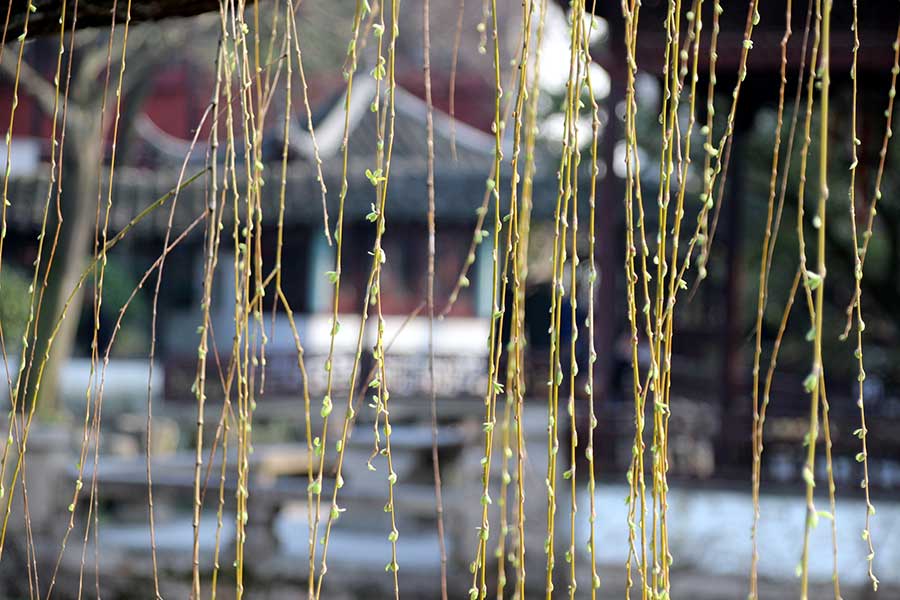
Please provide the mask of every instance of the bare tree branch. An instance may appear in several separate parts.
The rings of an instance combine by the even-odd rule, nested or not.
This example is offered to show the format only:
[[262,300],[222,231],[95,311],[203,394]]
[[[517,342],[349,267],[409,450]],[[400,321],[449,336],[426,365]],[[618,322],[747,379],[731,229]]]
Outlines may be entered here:
[[[217,11],[219,7],[219,0],[134,0],[131,4],[131,18],[133,23],[158,20],[171,17],[186,17]],[[54,33],[59,30],[61,11],[64,2],[68,5],[66,13],[66,30],[70,28],[71,20],[74,9],[74,0],[30,0],[35,9],[28,19],[28,34],[30,38]],[[116,8],[116,22],[124,22],[126,15],[126,2],[116,3],[112,0],[79,0],[77,28],[109,27],[113,7]],[[13,39],[23,32],[25,19],[29,9],[29,2],[12,2],[10,8],[8,38]]]
[[[19,68],[19,81],[24,90],[37,104],[42,111],[48,115],[52,116],[56,94],[56,89],[46,78],[23,59]],[[11,81],[15,81],[17,66],[15,60],[5,60],[0,63],[0,74]]]
[[[172,61],[173,49],[178,47],[178,59],[182,58],[183,53],[193,54],[195,50],[188,40],[201,38],[203,29],[193,25],[189,26],[165,27],[147,25],[133,29],[129,36],[126,73],[123,94],[128,94],[131,87],[142,85],[140,78],[134,75],[138,69],[143,71],[154,70],[165,60]],[[102,86],[95,85],[106,68],[109,49],[107,38],[100,42],[101,36],[92,36],[93,49],[87,44],[78,44],[81,59],[73,92],[76,97],[86,101],[90,99],[99,103],[102,92]],[[113,41],[111,67],[115,71],[118,67],[122,41],[121,36]]]

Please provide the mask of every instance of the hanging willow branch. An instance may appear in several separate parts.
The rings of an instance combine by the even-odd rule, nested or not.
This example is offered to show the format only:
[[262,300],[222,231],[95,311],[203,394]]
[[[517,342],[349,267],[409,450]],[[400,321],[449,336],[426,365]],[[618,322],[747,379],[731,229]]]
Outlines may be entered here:
[[[8,7],[0,53],[12,39],[3,69],[12,81],[0,219],[0,272],[12,198],[10,184],[20,84],[41,75],[27,63],[26,41],[45,32],[59,34],[54,79],[41,105],[51,113],[49,173],[17,374],[7,373],[11,411],[0,466],[0,499],[5,500],[0,537],[1,559],[18,486],[22,495],[27,580],[32,597],[40,597],[38,549],[28,507],[26,451],[41,384],[59,328],[88,278],[93,298],[91,363],[74,488],[46,597],[52,594],[83,493],[86,462],[93,460],[78,576],[79,595],[83,594],[87,550],[92,535],[99,564],[100,448],[103,397],[109,360],[124,314],[154,272],[149,354],[151,378],[156,351],[157,310],[168,254],[203,224],[201,297],[196,370],[192,384],[196,413],[192,482],[191,598],[220,594],[226,573],[237,599],[255,597],[250,585],[255,558],[247,543],[250,514],[252,433],[257,401],[266,394],[266,350],[282,313],[289,328],[301,383],[296,414],[302,413],[306,468],[307,597],[321,600],[335,524],[341,517],[346,451],[364,389],[371,396],[373,449],[367,466],[383,469],[390,555],[385,567],[396,600],[401,594],[399,507],[403,498],[392,448],[392,408],[388,364],[385,234],[395,188],[391,184],[396,118],[395,98],[403,60],[400,1],[357,1],[349,20],[349,39],[342,72],[346,85],[336,221],[329,218],[325,159],[319,151],[297,17],[301,2],[286,0],[273,9],[269,23],[255,2],[225,0],[188,3],[90,0],[55,2],[32,0]],[[610,246],[596,237],[598,220],[617,213],[598,212],[597,195],[624,166],[624,223],[624,299],[632,374],[625,409],[634,427],[627,473],[626,599],[665,600],[673,589],[672,509],[669,505],[670,418],[674,411],[678,300],[695,265],[694,289],[708,276],[743,88],[759,19],[759,0],[748,0],[730,101],[721,117],[715,111],[722,14],[733,7],[719,0],[669,0],[660,12],[631,0],[621,2],[624,54],[624,107],[601,107],[592,78],[595,2],[572,1],[566,26],[568,60],[554,198],[535,198],[534,179],[540,167],[541,69],[548,1],[524,0],[520,12],[508,17],[498,0],[484,0],[476,31],[491,81],[493,153],[474,233],[453,289],[446,299],[435,297],[437,202],[430,0],[424,0],[422,41],[425,97],[425,199],[428,237],[426,297],[405,323],[427,310],[430,425],[442,599],[453,591],[455,565],[447,557],[440,472],[434,318],[448,317],[468,281],[479,244],[490,242],[490,298],[482,421],[483,441],[478,472],[464,473],[479,490],[466,509],[478,520],[468,596],[473,600],[508,596],[554,598],[562,580],[569,598],[578,598],[578,577],[589,583],[593,600],[600,585],[597,487],[595,361],[612,350],[595,344],[595,319],[614,310],[594,304],[599,279],[596,257]],[[826,392],[826,249],[832,126],[832,0],[809,0],[788,138],[783,142],[793,3],[787,0],[780,49],[780,75],[764,225],[761,230],[752,365],[750,499],[752,510],[749,598],[758,599],[764,429],[777,363],[798,292],[803,294],[810,323],[809,420],[801,469],[807,512],[798,575],[803,599],[809,595],[811,535],[821,516],[831,522],[834,597],[840,593],[830,407]],[[117,199],[115,182],[129,31],[139,21],[218,10],[214,90],[171,191],[148,206],[117,233],[110,230]],[[106,69],[99,110],[104,142],[109,119],[110,164],[99,165],[93,255],[51,325],[46,347],[37,348],[39,315],[58,247],[61,214],[49,245],[48,218],[60,203],[69,87],[77,28],[108,26]],[[312,398],[301,326],[285,289],[286,231],[294,93],[302,94],[326,243],[334,245],[334,267],[324,275],[332,286],[324,395]],[[344,252],[350,182],[353,85],[371,33],[375,151],[366,174],[375,195],[368,221],[375,226],[350,373],[334,373],[344,268],[354,259]],[[900,56],[900,26],[897,33],[873,198],[862,233],[858,221],[858,56],[861,36],[857,0],[853,0],[849,212],[853,244],[853,291],[843,338],[855,330],[859,451],[866,510],[864,529],[869,580],[876,587],[864,386],[862,280],[878,202],[882,197]],[[552,202],[551,288],[545,391],[528,390],[525,303],[534,205]],[[109,254],[134,228],[167,203],[169,211],[161,250],[119,311],[107,348],[98,347]],[[766,311],[776,297],[770,280],[792,164],[795,130],[803,114],[803,138],[800,149],[795,271],[763,374]],[[660,121],[650,137],[641,129],[638,93],[640,47],[651,34],[662,47]],[[226,359],[219,358],[213,327],[219,257],[230,251],[234,333]],[[264,202],[264,144],[274,99],[284,100],[277,210]],[[163,562],[158,556],[152,482],[153,390],[148,382],[145,452],[152,594],[162,598]],[[529,442],[523,423],[529,394],[546,401],[546,472],[533,477],[527,468]],[[201,531],[205,494],[221,444],[213,564],[202,565]],[[544,534],[543,572],[526,582],[525,559],[540,552],[527,546],[525,493],[533,493],[545,512],[529,526]],[[174,218],[180,192],[197,179],[206,179],[203,210],[186,228],[175,231]],[[623,118],[623,165],[600,165],[599,145],[614,119]],[[212,442],[206,425],[208,378],[214,364],[224,395]],[[464,1],[458,1],[449,84],[452,118],[464,18]],[[186,177],[187,162],[204,129],[208,137],[205,169]],[[816,510],[816,458],[823,450],[829,509]],[[811,152],[817,167],[815,209],[807,216],[806,180]],[[233,515],[226,508],[229,449],[237,455]],[[578,502],[587,489],[588,543],[579,549]],[[268,211],[274,211],[274,266],[263,260],[269,232]],[[654,198],[644,198],[642,178],[651,171],[659,186]],[[226,515],[234,520],[234,543],[222,545]],[[578,400],[579,368],[586,369],[586,407]],[[505,18],[517,18],[518,38],[506,40]],[[588,424],[586,444],[579,441],[577,425],[583,414]],[[577,351],[577,339],[589,336],[587,363]],[[578,298],[588,298],[585,324],[578,323]],[[586,284],[577,267],[585,256],[590,260]],[[456,133],[451,120],[450,155],[457,159]],[[654,34],[640,21],[661,15]],[[0,323],[0,348],[7,363],[7,339]],[[374,363],[368,376],[360,372],[369,351]],[[504,48],[512,52],[511,70],[505,78]],[[346,404],[332,396],[348,382]],[[312,410],[318,410],[323,429],[314,432]],[[685,213],[696,213],[696,224],[684,224]],[[272,319],[263,318],[269,293]],[[113,42],[120,22],[121,48]]]

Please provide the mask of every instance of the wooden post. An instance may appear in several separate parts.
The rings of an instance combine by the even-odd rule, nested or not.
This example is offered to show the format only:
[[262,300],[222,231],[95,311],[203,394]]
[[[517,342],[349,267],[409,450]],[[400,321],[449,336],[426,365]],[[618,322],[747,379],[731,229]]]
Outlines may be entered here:
[[736,124],[733,138],[725,201],[722,211],[722,220],[720,224],[727,268],[724,296],[725,306],[725,325],[722,329],[721,382],[721,405],[723,418],[742,412],[741,399],[744,368],[742,357],[743,334],[741,327],[741,302],[744,282],[743,269],[742,234],[743,220],[742,203],[744,199],[745,179],[742,165],[746,130],[752,122],[754,110],[745,112]]
[[[600,146],[600,157],[605,167],[605,175],[597,182],[595,260],[599,274],[596,294],[594,343],[597,356],[594,385],[596,402],[605,402],[616,392],[612,388],[612,378],[615,361],[615,344],[619,311],[618,279],[624,259],[620,217],[625,183],[615,172],[615,150],[623,135],[623,121],[617,109],[625,100],[626,65],[623,58],[611,53],[601,63],[610,76],[610,93],[603,103],[607,113],[606,122],[602,123]],[[624,51],[623,29],[611,26],[609,47],[615,52]]]

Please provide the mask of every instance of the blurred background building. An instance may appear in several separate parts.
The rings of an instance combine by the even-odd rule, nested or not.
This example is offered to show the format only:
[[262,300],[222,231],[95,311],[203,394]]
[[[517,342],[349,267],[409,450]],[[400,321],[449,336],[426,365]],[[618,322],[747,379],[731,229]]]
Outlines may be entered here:
[[[759,251],[765,215],[785,17],[775,6],[763,9],[736,118],[721,212],[705,280],[680,301],[675,335],[670,460],[673,502],[682,504],[684,531],[675,532],[687,571],[725,581],[707,597],[742,597],[745,548],[712,566],[710,556],[749,527],[749,488],[753,333]],[[456,52],[457,4],[438,2],[432,8],[437,228],[436,296],[439,310],[457,285],[462,268],[471,261],[466,283],[446,318],[436,322],[436,380],[451,514],[456,516],[451,557],[464,573],[474,535],[464,508],[466,496],[477,492],[482,398],[488,385],[486,343],[492,311],[489,233],[469,252],[493,159],[494,78],[481,3],[466,3]],[[308,379],[301,378],[290,324],[283,310],[271,316],[264,394],[259,399],[255,440],[277,450],[260,451],[260,471],[277,492],[259,506],[260,536],[282,536],[265,550],[298,551],[290,542],[296,502],[305,498],[304,462],[292,453],[303,439],[302,414],[297,409],[305,385],[314,398],[325,393],[333,286],[325,274],[334,268],[334,249],[324,237],[321,189],[307,117],[314,123],[333,231],[341,176],[345,84],[341,72],[353,3],[306,0],[298,14],[311,110],[294,97],[285,212],[284,285],[304,345]],[[426,266],[425,117],[420,10],[401,12],[395,127],[382,296],[391,347],[387,364],[397,415],[394,435],[406,463],[400,477],[413,539],[408,561],[423,560],[422,590],[433,582],[434,554],[427,369]],[[213,94],[217,20],[207,15],[136,26],[130,42],[109,229],[119,232],[140,210],[172,189],[186,156],[189,177],[207,164],[208,119],[190,148]],[[625,79],[623,28],[618,3],[598,3],[594,56],[602,127],[596,263],[601,275],[596,298],[578,297],[580,307],[597,302],[597,462],[604,503],[624,525],[619,491],[632,453],[633,421],[624,287],[623,142]],[[900,546],[890,540],[889,525],[900,526],[900,506],[893,502],[900,487],[898,329],[900,228],[895,151],[890,151],[865,279],[867,401],[871,489],[885,506],[879,561],[887,585],[900,583],[885,572],[900,559]],[[158,348],[152,390],[158,427],[158,486],[171,502],[171,534],[161,535],[178,591],[177,564],[188,550],[176,529],[192,463],[181,454],[191,443],[204,239],[198,228],[168,257],[159,306]],[[0,277],[0,315],[7,340],[18,340],[27,315],[27,290],[48,192],[53,72],[59,45],[52,35],[27,44],[10,150],[8,250]],[[151,288],[136,295],[119,333],[107,375],[107,432],[101,442],[109,464],[101,480],[107,512],[125,523],[102,534],[137,556],[147,543],[140,512],[146,487],[140,461],[147,390]],[[62,190],[61,286],[68,290],[89,256],[99,199],[105,197],[101,176],[112,157],[110,124],[97,118],[109,37],[103,28],[79,31],[72,77]],[[808,370],[807,324],[798,313],[790,322],[773,385],[764,453],[765,511],[774,516],[763,542],[775,548],[761,564],[776,594],[791,582],[794,560],[781,536],[802,525],[801,472],[809,401],[802,384]],[[526,322],[529,338],[529,432],[538,448],[545,443],[544,390],[550,247],[567,49],[565,11],[551,3],[543,53],[540,139]],[[829,167],[835,219],[827,244],[830,264],[825,337],[836,484],[848,507],[860,507],[854,348],[839,338],[853,290],[852,248],[846,199],[850,148],[840,142]],[[337,387],[348,385],[375,229],[367,218],[376,195],[366,174],[376,150],[376,115],[369,110],[377,88],[367,75],[376,55],[365,47],[349,109],[349,159],[339,333],[332,369]],[[860,150],[856,215],[862,224],[872,203],[900,11],[895,4],[861,3],[858,65]],[[662,78],[665,2],[644,1],[638,47],[640,112],[647,155],[643,173],[648,215],[654,215],[659,160],[654,157]],[[110,255],[101,315],[100,347],[112,338],[119,309],[164,245],[169,215],[163,209],[142,224]],[[68,342],[51,403],[77,425],[90,379],[93,290],[87,285],[70,310]],[[350,508],[343,550],[349,563],[367,561],[353,540],[384,546],[378,518],[367,523],[366,510],[383,504],[381,490],[372,490],[364,471],[373,416],[361,411],[348,486]],[[832,44],[834,131],[848,130],[852,47],[849,6],[835,5]],[[263,239],[264,265],[274,263],[283,115],[276,98],[266,124],[264,224],[273,234]],[[717,84],[724,115],[734,86],[746,13],[726,6],[718,49]],[[223,246],[215,281],[214,335],[223,364],[234,332],[232,259]],[[795,3],[789,44],[784,132],[794,116],[792,99],[801,80],[807,3]],[[795,273],[796,244],[785,239],[773,260],[771,296],[783,303]],[[200,181],[180,191],[172,231],[181,231],[205,210],[206,192]],[[520,2],[498,0],[505,58],[518,49]],[[864,554],[854,527],[847,525],[847,579],[864,587]],[[6,52],[0,65],[0,116],[8,116],[15,102],[11,74],[14,52]],[[624,532],[604,524],[605,564],[622,565]],[[283,552],[271,561],[272,595],[296,585]],[[791,169],[782,229],[794,231],[799,173]],[[376,331],[373,322],[364,334],[362,374],[370,372]],[[780,323],[779,310],[764,314],[764,345],[771,347]],[[210,364],[210,401],[221,404],[225,382]],[[579,429],[588,434],[586,395],[577,385]],[[114,580],[147,577],[139,568],[119,576],[120,559],[103,575]],[[831,576],[827,556],[817,570],[821,582]],[[709,66],[701,63],[700,87],[706,87]],[[496,184],[508,190],[510,173],[503,171]],[[845,521],[855,523],[863,514],[848,508]],[[691,206],[685,219],[692,224],[698,206]],[[578,241],[586,259],[587,238]]]

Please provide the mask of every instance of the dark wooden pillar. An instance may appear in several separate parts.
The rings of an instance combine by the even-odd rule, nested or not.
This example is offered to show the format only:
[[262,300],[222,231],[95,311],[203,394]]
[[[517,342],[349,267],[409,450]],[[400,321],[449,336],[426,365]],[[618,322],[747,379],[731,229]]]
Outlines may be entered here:
[[726,279],[724,289],[724,325],[722,329],[721,382],[721,405],[724,417],[741,414],[746,407],[741,406],[746,367],[742,360],[744,336],[742,329],[742,297],[744,285],[744,259],[742,250],[743,204],[745,200],[745,171],[743,161],[747,132],[752,123],[755,112],[751,110],[739,115],[734,131],[728,172],[725,202],[722,208],[720,225],[721,239],[720,249],[726,262]]
[[599,141],[602,178],[597,182],[596,213],[596,234],[595,259],[598,272],[598,284],[596,292],[594,342],[597,355],[594,386],[596,401],[601,403],[609,400],[616,392],[613,388],[613,376],[615,364],[615,343],[623,312],[618,283],[623,271],[624,257],[623,238],[621,230],[625,181],[616,175],[614,167],[616,146],[623,138],[623,107],[626,94],[626,65],[624,59],[624,40],[622,28],[611,27],[608,45],[608,53],[597,60],[610,75],[610,93],[602,103],[606,116]]

